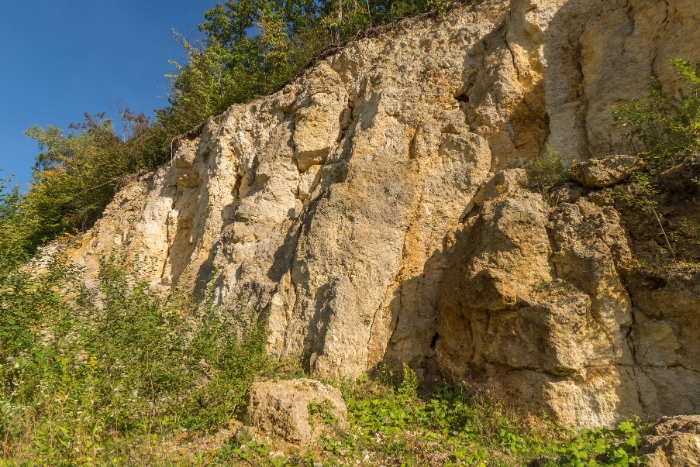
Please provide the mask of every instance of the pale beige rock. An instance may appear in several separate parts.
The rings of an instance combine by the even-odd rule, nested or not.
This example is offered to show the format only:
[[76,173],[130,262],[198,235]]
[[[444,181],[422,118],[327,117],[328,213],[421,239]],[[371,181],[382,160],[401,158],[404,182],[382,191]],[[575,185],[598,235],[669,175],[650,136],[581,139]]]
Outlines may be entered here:
[[569,173],[574,180],[589,188],[605,188],[616,184],[627,179],[631,174],[636,158],[632,156],[617,155],[602,158],[598,158],[576,163],[570,167]]
[[250,389],[250,401],[248,407],[248,414],[252,425],[266,433],[279,436],[292,443],[304,446],[316,440],[320,434],[329,429],[342,429],[347,427],[346,416],[347,410],[340,390],[310,379],[298,379],[276,382],[255,382]]
[[341,127],[341,118],[349,119],[349,115],[341,115],[348,105],[347,92],[338,75],[325,63],[321,63],[308,77],[311,83],[296,99],[296,125],[293,138],[295,149],[295,156],[299,170],[304,173],[312,165],[322,165],[340,135]]
[[650,435],[645,437],[643,446],[639,453],[645,456],[650,467],[695,467],[700,466],[700,415],[664,417],[649,429]]
[[299,185],[297,191],[297,196],[302,202],[306,200],[317,186],[320,180],[320,175],[321,165],[315,165],[310,167],[300,176]]
[[666,322],[655,322],[651,321],[641,325],[636,328],[639,337],[636,343],[636,353],[637,359],[641,365],[646,366],[663,367],[674,366],[677,364],[678,358],[676,353],[681,347],[671,327]]
[[[648,95],[652,73],[666,90],[678,88],[679,79],[667,64],[671,56],[699,62],[700,4],[694,0],[623,0],[485,0],[456,8],[444,17],[411,20],[387,34],[350,43],[345,49],[318,62],[279,92],[233,107],[178,143],[172,163],[125,186],[70,255],[86,268],[87,283],[95,279],[99,255],[119,250],[148,262],[144,277],[166,295],[176,287],[197,292],[214,278],[216,301],[232,304],[241,293],[255,310],[269,310],[269,352],[280,358],[299,358],[310,373],[329,378],[357,377],[382,361],[398,368],[403,361],[417,369],[437,367],[436,355],[445,371],[458,379],[478,370],[513,393],[522,393],[523,406],[546,410],[571,424],[609,424],[630,415],[690,413],[698,407],[700,332],[697,292],[668,287],[648,291],[623,282],[630,256],[619,220],[608,199],[585,199],[568,192],[553,211],[537,194],[519,192],[524,176],[521,169],[502,171],[524,159],[537,160],[549,144],[568,161],[609,155],[620,139],[611,115],[612,106]],[[655,339],[654,325],[663,330],[664,339]],[[634,306],[624,286],[631,286]]]

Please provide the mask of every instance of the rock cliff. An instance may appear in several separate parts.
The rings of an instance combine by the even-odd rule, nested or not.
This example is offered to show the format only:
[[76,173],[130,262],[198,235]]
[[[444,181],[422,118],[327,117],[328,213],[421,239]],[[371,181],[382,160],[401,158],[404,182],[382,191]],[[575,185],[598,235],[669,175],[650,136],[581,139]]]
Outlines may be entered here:
[[521,160],[540,158],[548,144],[570,161],[613,154],[622,138],[612,119],[612,105],[648,95],[653,75],[670,91],[680,84],[668,61],[672,56],[700,62],[700,3],[693,0],[486,0],[458,7],[444,18],[407,20],[380,37],[360,40],[309,68],[303,76],[275,94],[232,108],[177,143],[171,163],[121,189],[98,223],[71,253],[93,275],[99,254],[121,247],[151,264],[148,280],[166,293],[176,287],[198,291],[215,273],[216,299],[226,303],[242,293],[257,310],[269,309],[269,350],[279,358],[301,358],[310,373],[326,378],[356,377],[380,363],[408,363],[422,373],[438,366],[451,379],[487,378],[528,409],[580,425],[608,425],[624,417],[700,412],[700,361],[696,349],[700,340],[700,297],[692,290],[668,309],[660,291],[641,290],[658,298],[637,303],[628,291],[627,274],[632,254],[617,211],[589,196],[550,207],[540,196],[521,189]]

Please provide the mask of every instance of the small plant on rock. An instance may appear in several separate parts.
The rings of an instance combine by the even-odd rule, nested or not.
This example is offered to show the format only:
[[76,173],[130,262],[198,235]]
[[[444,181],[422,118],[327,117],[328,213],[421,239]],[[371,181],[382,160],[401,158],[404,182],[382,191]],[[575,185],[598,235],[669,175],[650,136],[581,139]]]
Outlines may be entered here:
[[665,240],[667,247],[673,258],[676,263],[675,253],[665,229],[664,229],[661,216],[657,212],[656,208],[658,204],[654,198],[659,192],[650,182],[648,174],[638,172],[634,172],[630,178],[631,183],[624,190],[617,192],[616,197],[630,208],[638,210],[645,213],[653,214],[660,228]]
[[568,167],[562,158],[561,154],[548,146],[545,153],[541,159],[527,162],[524,167],[528,174],[529,188],[536,192],[541,194],[545,200],[549,200],[549,193],[554,189],[566,183],[569,179]]

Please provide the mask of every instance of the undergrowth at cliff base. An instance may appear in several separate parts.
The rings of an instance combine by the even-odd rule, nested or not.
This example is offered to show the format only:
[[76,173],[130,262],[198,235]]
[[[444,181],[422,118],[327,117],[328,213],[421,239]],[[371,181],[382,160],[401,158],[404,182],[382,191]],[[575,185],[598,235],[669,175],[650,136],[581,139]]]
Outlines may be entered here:
[[353,382],[336,383],[343,393],[349,413],[349,429],[321,438],[317,445],[308,447],[303,452],[298,449],[284,449],[285,443],[270,436],[263,441],[244,436],[231,440],[213,456],[214,465],[237,466],[445,466],[628,466],[643,465],[644,460],[637,455],[640,438],[640,424],[629,421],[623,422],[615,430],[603,429],[577,431],[548,421],[546,416],[525,418],[503,404],[490,392],[446,385],[439,386],[428,396],[419,397],[419,384],[414,371],[405,366],[403,373],[397,378],[385,367],[371,377],[365,376]]
[[34,271],[36,265],[5,272],[0,278],[0,437],[3,466],[64,465],[159,465],[163,443],[182,430],[205,431],[215,429],[236,418],[245,406],[247,392],[252,381],[273,368],[265,352],[265,315],[249,310],[241,300],[230,307],[214,306],[208,296],[201,304],[181,294],[165,300],[151,292],[149,284],[142,282],[142,268],[129,269],[122,255],[102,258],[98,283],[92,288],[81,287],[81,273],[59,255],[40,274]]
[[[290,466],[465,465],[482,466],[559,465],[639,465],[633,456],[639,434],[632,423],[613,431],[576,432],[539,417],[524,419],[488,392],[444,385],[431,390],[421,388],[416,374],[407,367],[397,376],[386,368],[352,382],[336,382],[347,402],[349,427],[346,431],[332,431],[313,446],[294,447],[275,437],[241,437],[248,389],[255,379],[288,378],[304,376],[295,362],[274,363],[266,354],[266,314],[250,310],[242,299],[229,306],[212,306],[212,285],[207,290],[203,302],[178,294],[165,300],[152,292],[148,284],[140,280],[148,262],[136,267],[119,255],[102,258],[97,283],[85,288],[82,273],[59,254],[36,272],[37,264],[4,271],[0,278],[0,438],[2,445],[1,466]],[[320,422],[333,424],[321,405],[309,408]]]

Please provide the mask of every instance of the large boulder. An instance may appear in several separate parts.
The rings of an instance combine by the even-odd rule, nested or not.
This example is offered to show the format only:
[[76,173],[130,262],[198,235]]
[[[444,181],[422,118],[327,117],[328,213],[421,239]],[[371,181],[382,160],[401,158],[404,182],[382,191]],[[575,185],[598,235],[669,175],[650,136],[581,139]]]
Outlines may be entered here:
[[689,416],[664,417],[650,429],[650,435],[645,438],[645,443],[640,451],[642,455],[646,456],[649,467],[700,467],[700,415],[692,415]]
[[614,155],[606,157],[591,159],[581,162],[572,165],[569,171],[572,178],[584,186],[590,188],[605,188],[616,184],[627,179],[631,174],[636,158],[632,156],[620,155]]
[[544,411],[565,422],[585,426],[613,425],[622,418],[654,413],[656,400],[648,394],[648,381],[644,375],[635,373],[633,358],[626,337],[633,323],[631,301],[619,277],[627,268],[631,258],[617,212],[611,207],[602,208],[581,197],[575,204],[561,203],[555,208],[549,207],[539,194],[522,193],[485,201],[479,213],[468,220],[458,239],[442,285],[438,310],[437,354],[441,366],[455,382],[484,377],[504,397],[538,414]]
[[306,445],[312,442],[327,429],[341,429],[347,427],[346,417],[347,411],[340,390],[307,378],[283,381],[257,382],[251,386],[248,414],[252,425],[269,434],[278,435],[293,444]]

